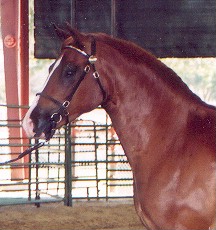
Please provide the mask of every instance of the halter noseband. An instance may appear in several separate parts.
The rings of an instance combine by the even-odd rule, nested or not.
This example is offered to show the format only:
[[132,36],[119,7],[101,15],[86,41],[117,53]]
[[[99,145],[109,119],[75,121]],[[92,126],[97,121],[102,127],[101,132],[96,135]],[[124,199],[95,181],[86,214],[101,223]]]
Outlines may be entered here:
[[59,107],[59,109],[50,116],[51,128],[51,133],[49,136],[48,140],[54,135],[56,126],[65,116],[66,118],[66,124],[70,123],[69,122],[69,113],[67,109],[71,101],[79,86],[84,79],[87,74],[90,70],[92,66],[93,72],[93,76],[96,80],[101,90],[103,96],[103,100],[102,105],[105,101],[107,96],[106,92],[103,87],[100,80],[100,76],[95,67],[95,62],[97,61],[96,52],[96,42],[94,38],[93,39],[91,45],[91,55],[89,55],[85,52],[73,46],[65,46],[64,49],[69,48],[67,49],[72,49],[77,51],[81,54],[88,58],[87,64],[84,69],[77,83],[73,89],[73,91],[68,95],[63,103],[62,103],[54,98],[42,92],[35,94],[41,96],[51,101]]

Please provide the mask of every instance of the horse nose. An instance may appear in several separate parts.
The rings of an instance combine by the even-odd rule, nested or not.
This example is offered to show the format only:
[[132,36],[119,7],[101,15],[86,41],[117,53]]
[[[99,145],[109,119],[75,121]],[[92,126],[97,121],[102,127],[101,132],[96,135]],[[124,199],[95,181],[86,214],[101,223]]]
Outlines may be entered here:
[[47,127],[47,120],[42,117],[37,117],[37,110],[33,110],[31,113],[27,113],[23,120],[23,121],[22,125],[26,133],[27,137],[31,138],[35,137],[43,139],[45,138],[45,133],[44,133]]
[[43,117],[43,114],[41,114],[41,109],[38,107],[40,106],[31,106],[27,113],[26,114],[23,120],[23,124],[22,125],[26,133],[26,134],[29,138],[36,137],[42,137],[43,135],[42,136],[43,131],[43,127],[44,127],[46,122]]
[[34,137],[35,134],[34,129],[34,123],[31,117],[30,117],[32,113],[32,112],[37,106],[39,98],[39,96],[37,96],[33,102],[31,106],[27,112],[23,120],[22,124],[24,131],[25,129],[26,134],[29,138]]
[[52,124],[54,123],[51,121],[50,111],[48,110],[43,109],[39,106],[36,106],[32,111],[30,115],[30,119],[32,120],[33,125],[33,129],[34,137],[37,138],[44,139],[48,140],[54,133],[55,125],[56,123]]
[[34,124],[32,120],[28,114],[27,113],[23,120],[22,125],[22,126],[26,133],[27,137],[31,138],[34,137],[35,134],[34,129]]

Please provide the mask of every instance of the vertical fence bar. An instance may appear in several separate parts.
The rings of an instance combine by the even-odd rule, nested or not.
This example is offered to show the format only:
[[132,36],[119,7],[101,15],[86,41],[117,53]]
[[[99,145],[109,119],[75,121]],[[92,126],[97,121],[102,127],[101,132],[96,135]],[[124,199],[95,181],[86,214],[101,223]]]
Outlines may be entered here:
[[[28,186],[28,200],[31,201],[31,197],[32,183],[32,169],[31,165],[32,161],[32,154],[29,154],[29,160],[28,164],[29,162],[28,169],[28,183],[29,181]],[[29,139],[29,145],[31,145],[31,141]]]
[[[40,200],[40,195],[39,182],[40,184],[39,179],[39,151],[37,150],[36,149],[35,154],[36,170],[36,193],[35,200]],[[38,202],[34,204],[38,207],[40,207],[40,203]],[[40,142],[37,140],[36,139],[35,144],[37,144]]]
[[[59,131],[58,142],[59,143],[58,150],[58,161],[56,162],[60,163],[61,161],[61,135]],[[59,166],[58,168],[58,175],[57,173],[58,177],[57,175],[58,180],[57,191],[57,195],[59,193],[60,183],[59,184],[60,179],[61,173],[60,174],[61,170]]]
[[[75,162],[76,158],[76,129],[73,125],[73,127],[71,127],[71,132],[72,130],[71,135],[71,151],[70,149],[71,153],[71,161],[74,162]],[[72,165],[72,181],[76,176],[76,170],[75,165]]]
[[108,172],[109,164],[108,160],[109,162],[108,155],[108,137],[109,139],[108,130],[109,126],[108,125],[107,118],[106,120],[106,127],[105,125],[106,129],[105,127],[106,133],[106,140],[105,144],[106,148],[106,200],[108,200],[109,192],[109,183],[108,178],[109,180],[108,175],[109,177]]
[[72,125],[68,124],[65,129],[65,193],[64,204],[67,206],[72,206],[72,169],[71,152],[71,126]]
[[95,150],[94,148],[95,154],[95,162],[96,178],[96,183],[97,195],[97,199],[99,199],[99,184],[98,169],[98,159],[97,155],[98,153],[97,151],[98,147],[97,140],[97,136],[96,125],[94,121],[93,124],[94,138],[94,142]]

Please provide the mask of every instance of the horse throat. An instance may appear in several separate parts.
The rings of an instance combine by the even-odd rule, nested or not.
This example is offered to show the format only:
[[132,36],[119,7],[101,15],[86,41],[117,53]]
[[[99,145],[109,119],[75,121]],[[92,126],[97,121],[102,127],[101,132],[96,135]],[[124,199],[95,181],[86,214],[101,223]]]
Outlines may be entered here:
[[[121,70],[121,74],[117,72],[116,77],[115,84],[112,89],[111,99],[105,107],[106,112],[108,113],[112,121],[112,123],[131,166],[132,167],[136,167],[133,162],[137,162],[137,159],[142,157],[144,164],[148,165],[148,162],[158,158],[162,151],[157,151],[154,143],[158,143],[159,148],[164,148],[161,144],[161,140],[170,133],[170,140],[163,140],[165,146],[175,138],[172,133],[175,129],[176,132],[183,120],[186,120],[187,112],[182,104],[180,103],[181,99],[177,100],[173,100],[173,95],[168,93],[165,87],[164,88],[160,86],[160,80],[150,70],[143,68],[138,68],[136,69],[131,69]],[[155,157],[150,159],[149,154],[152,154],[152,150],[154,150]],[[178,114],[182,113],[181,120],[178,119]],[[171,120],[176,122],[171,123],[169,121]]]

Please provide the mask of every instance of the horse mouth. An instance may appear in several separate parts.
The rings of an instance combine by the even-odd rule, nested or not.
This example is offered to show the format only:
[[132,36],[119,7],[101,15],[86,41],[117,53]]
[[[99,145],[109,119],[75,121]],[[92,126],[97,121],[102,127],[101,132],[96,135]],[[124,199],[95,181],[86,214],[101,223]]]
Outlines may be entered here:
[[55,133],[56,129],[56,124],[51,123],[53,122],[41,121],[39,120],[38,124],[33,130],[34,134],[35,132],[34,137],[36,139],[43,139],[50,140]]

